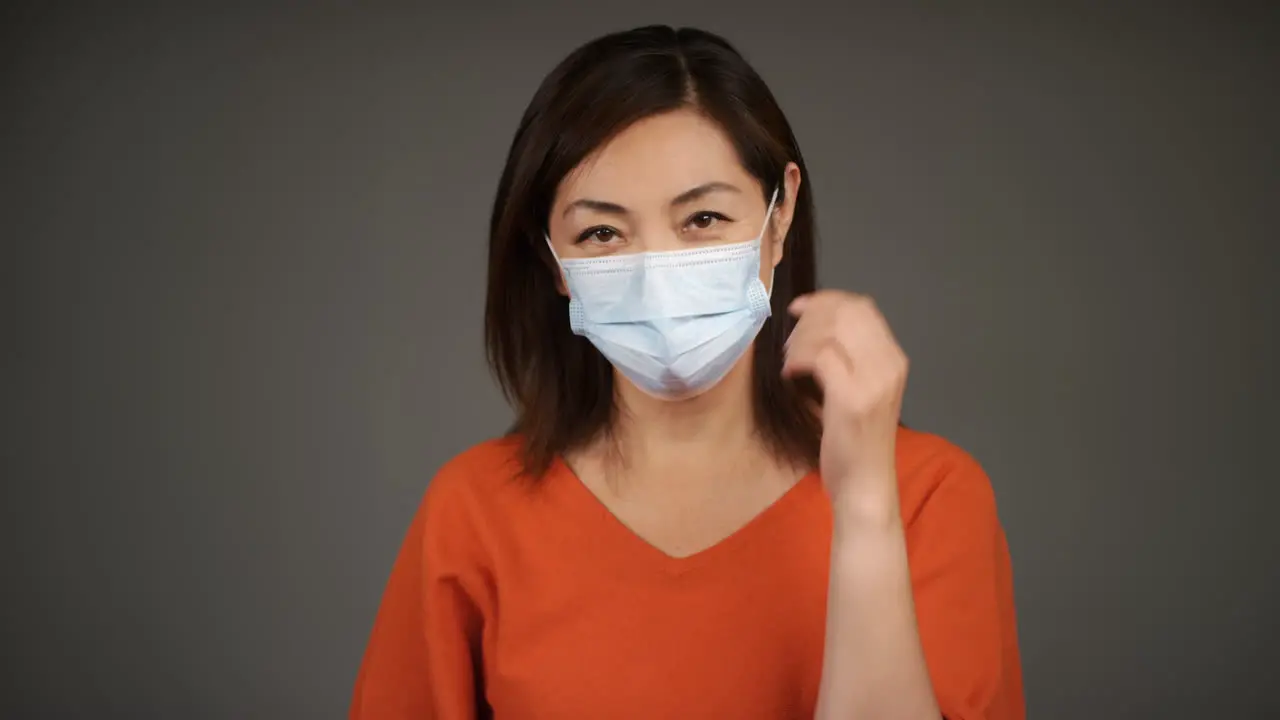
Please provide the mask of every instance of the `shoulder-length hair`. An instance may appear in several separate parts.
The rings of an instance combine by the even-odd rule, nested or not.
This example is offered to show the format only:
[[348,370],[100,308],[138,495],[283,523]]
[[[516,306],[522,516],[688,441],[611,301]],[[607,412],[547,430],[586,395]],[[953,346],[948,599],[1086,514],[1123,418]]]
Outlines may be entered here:
[[599,37],[570,53],[542,82],[520,121],[499,182],[491,216],[485,326],[486,359],[517,416],[511,432],[520,438],[523,472],[534,480],[541,477],[560,454],[579,447],[608,432],[616,418],[613,373],[609,362],[584,338],[571,332],[566,298],[558,290],[558,268],[543,238],[558,183],[591,153],[637,120],[682,108],[695,108],[720,125],[733,143],[745,169],[760,182],[766,200],[776,186],[782,194],[786,163],[796,162],[803,177],[772,291],[772,315],[754,342],[753,409],[758,432],[773,451],[792,462],[816,468],[820,443],[820,423],[812,408],[820,393],[812,382],[781,379],[783,345],[795,322],[786,309],[794,297],[815,290],[815,221],[810,178],[790,125],[766,84],[734,47],[718,36],[698,29],[651,26]]

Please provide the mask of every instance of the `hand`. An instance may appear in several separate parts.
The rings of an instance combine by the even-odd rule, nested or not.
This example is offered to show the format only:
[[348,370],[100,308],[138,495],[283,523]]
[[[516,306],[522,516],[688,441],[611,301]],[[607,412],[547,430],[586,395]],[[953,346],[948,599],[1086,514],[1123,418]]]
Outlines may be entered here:
[[862,515],[869,511],[896,520],[899,512],[895,460],[895,443],[909,364],[886,322],[870,298],[846,292],[825,290],[795,298],[788,311],[799,319],[787,342],[783,370],[784,376],[811,375],[823,390],[820,472],[837,511],[852,509]]

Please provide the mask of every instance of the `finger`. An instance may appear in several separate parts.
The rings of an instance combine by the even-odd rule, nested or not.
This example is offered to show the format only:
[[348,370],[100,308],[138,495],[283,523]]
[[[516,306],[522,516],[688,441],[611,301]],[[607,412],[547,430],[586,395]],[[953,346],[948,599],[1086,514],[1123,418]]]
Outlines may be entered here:
[[813,325],[813,317],[802,317],[797,314],[797,319],[792,326],[783,344],[784,360],[786,355],[789,355],[793,348],[804,345]]
[[824,344],[831,341],[835,326],[835,313],[840,305],[829,301],[830,297],[810,296],[810,300],[804,308],[803,314],[797,321],[784,346],[784,377],[799,374],[812,374],[815,370],[816,359]]
[[798,317],[813,308],[819,307],[828,308],[832,306],[848,294],[840,291],[826,290],[817,290],[794,298],[788,307],[788,312]]
[[858,327],[842,342],[853,342],[857,344],[857,356],[866,356],[867,360],[889,372],[896,372],[897,367],[905,364],[906,357],[891,328],[881,312],[871,300],[867,300],[854,314],[862,316],[850,321],[850,327]]
[[810,304],[813,297],[813,293],[797,296],[788,306],[788,312],[796,317],[800,317],[805,311]]
[[804,344],[806,338],[811,338],[814,333],[825,330],[830,324],[830,316],[835,305],[820,293],[815,293],[799,297],[789,305],[789,311],[798,318],[784,345],[784,349]]
[[784,372],[788,375],[815,372],[817,355],[827,343],[835,343],[851,369],[856,365],[860,374],[865,375],[878,365],[886,365],[895,355],[897,346],[871,298],[832,291],[823,291],[806,297],[805,302],[800,305],[801,315],[785,345]]
[[833,333],[853,358],[859,359],[863,356],[871,356],[883,360],[890,360],[902,353],[887,322],[871,298],[860,296],[850,302],[841,304],[835,312]]
[[812,370],[812,376],[825,395],[839,395],[850,381],[852,370],[850,362],[838,345],[830,343],[823,346],[814,359]]
[[839,361],[845,373],[852,373],[854,365],[854,359],[845,349],[843,345],[831,332],[829,326],[809,325],[805,327],[810,332],[803,332],[795,336],[795,342],[789,347],[783,364],[782,373],[784,377],[792,377],[800,375],[812,375],[816,377],[822,365],[827,364],[833,359]]
[[833,341],[850,357],[856,371],[848,387],[847,401],[855,408],[878,401],[885,395],[900,392],[900,387],[905,379],[906,359],[883,318],[872,302],[868,301],[842,306],[832,334]]
[[874,308],[870,303],[843,298],[842,302],[834,304],[821,315],[806,314],[797,325],[804,325],[803,332],[789,349],[783,372],[788,376],[812,374],[829,396],[846,396],[851,402],[864,390],[870,393],[879,383],[879,378],[889,367],[881,347],[885,343],[881,340]]
[[873,321],[868,304],[862,301],[845,302],[834,310],[832,324],[832,339],[850,359],[852,363],[862,366],[868,363],[868,349],[874,345],[872,337],[874,333]]
[[821,342],[822,324],[815,321],[814,317],[808,316],[800,319],[796,323],[784,344],[783,375],[788,376],[794,373],[809,370]]

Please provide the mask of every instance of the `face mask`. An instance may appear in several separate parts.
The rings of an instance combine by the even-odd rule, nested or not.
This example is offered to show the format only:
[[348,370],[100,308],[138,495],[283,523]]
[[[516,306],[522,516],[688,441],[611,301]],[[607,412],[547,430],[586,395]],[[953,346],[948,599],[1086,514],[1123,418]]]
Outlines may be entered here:
[[770,292],[760,280],[761,244],[778,192],[774,190],[759,237],[747,242],[676,251],[639,253],[596,258],[558,260],[566,280],[570,298],[570,324],[574,333],[586,337],[615,367],[644,392],[661,399],[682,399],[701,394],[724,378],[748,348],[770,314]]

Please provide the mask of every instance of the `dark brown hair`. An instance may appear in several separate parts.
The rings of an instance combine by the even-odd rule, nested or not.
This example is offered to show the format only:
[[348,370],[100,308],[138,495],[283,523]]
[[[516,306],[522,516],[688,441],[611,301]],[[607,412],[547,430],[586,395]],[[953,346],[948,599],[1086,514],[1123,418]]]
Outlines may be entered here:
[[520,437],[525,474],[539,479],[559,454],[579,447],[608,431],[616,416],[612,367],[589,341],[570,330],[567,300],[558,290],[558,269],[543,238],[558,183],[594,150],[639,119],[692,106],[719,124],[733,143],[745,169],[762,184],[766,200],[776,186],[782,194],[786,163],[797,163],[803,176],[781,262],[775,268],[771,314],[754,343],[753,407],[758,432],[777,454],[793,462],[816,468],[821,426],[812,409],[819,393],[811,381],[785,381],[780,377],[784,342],[794,323],[786,309],[794,297],[815,290],[815,224],[810,178],[789,123],[763,80],[728,41],[697,29],[651,26],[599,37],[572,52],[543,80],[520,121],[501,176],[491,216],[485,338],[488,362],[517,416],[511,432]]

